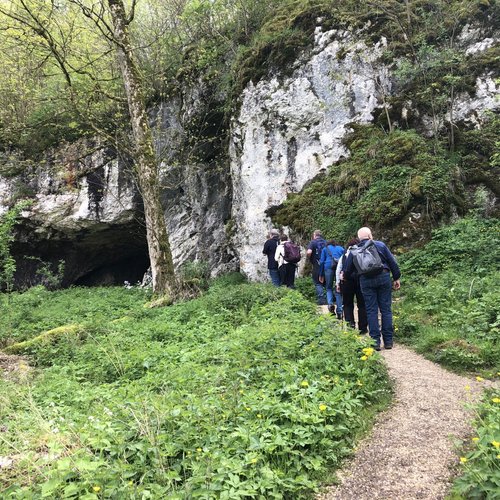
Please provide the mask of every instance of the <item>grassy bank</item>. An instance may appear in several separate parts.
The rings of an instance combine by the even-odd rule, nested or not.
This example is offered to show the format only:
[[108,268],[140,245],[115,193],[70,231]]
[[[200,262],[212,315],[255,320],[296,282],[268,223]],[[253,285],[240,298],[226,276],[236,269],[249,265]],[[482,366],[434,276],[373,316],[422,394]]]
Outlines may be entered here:
[[[354,439],[370,425],[370,417],[389,400],[390,392],[383,364],[357,336],[340,330],[334,322],[316,314],[316,308],[297,293],[262,285],[216,283],[202,298],[164,309],[145,309],[142,304],[148,299],[140,290],[98,289],[94,295],[86,288],[49,293],[38,289],[12,296],[9,329],[0,331],[3,344],[28,341],[27,351],[36,370],[21,369],[18,376],[0,380],[0,420],[6,424],[0,440],[0,455],[11,457],[14,466],[0,470],[0,489],[3,498],[244,498],[298,498],[309,496],[352,449]],[[64,325],[79,325],[70,335],[36,336]],[[33,295],[44,298],[35,305]]]
[[500,232],[500,221],[494,218],[489,219],[469,217],[435,231],[431,242],[422,249],[407,253],[401,260],[404,282],[404,296],[396,309],[397,340],[410,345],[427,357],[457,371],[466,371],[488,376],[500,371],[500,293],[498,286],[500,275],[500,252],[498,244]]

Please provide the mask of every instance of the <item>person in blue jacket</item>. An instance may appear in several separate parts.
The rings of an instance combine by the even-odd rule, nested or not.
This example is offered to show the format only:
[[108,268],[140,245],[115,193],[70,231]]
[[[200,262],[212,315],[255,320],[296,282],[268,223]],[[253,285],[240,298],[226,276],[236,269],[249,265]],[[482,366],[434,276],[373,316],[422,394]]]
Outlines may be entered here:
[[[372,239],[381,259],[383,268],[374,275],[361,274],[359,278],[362,293],[365,301],[370,335],[374,341],[376,350],[380,350],[381,336],[383,340],[385,349],[391,349],[393,345],[392,297],[392,287],[397,291],[400,287],[400,269],[394,257],[387,246],[381,241],[374,240],[370,228],[364,227],[358,230],[359,246],[364,246]],[[345,276],[350,280],[356,271],[352,251],[348,256],[343,268]],[[378,314],[380,309],[382,324],[382,330],[380,330]]]
[[343,313],[342,297],[341,293],[336,291],[335,283],[336,281],[336,270],[338,262],[344,253],[343,247],[337,244],[335,240],[329,240],[326,245],[322,250],[320,260],[319,279],[321,283],[325,283],[327,294],[327,300],[329,311],[333,314],[335,314],[335,308],[334,304],[336,301],[336,314],[338,319],[342,319]]

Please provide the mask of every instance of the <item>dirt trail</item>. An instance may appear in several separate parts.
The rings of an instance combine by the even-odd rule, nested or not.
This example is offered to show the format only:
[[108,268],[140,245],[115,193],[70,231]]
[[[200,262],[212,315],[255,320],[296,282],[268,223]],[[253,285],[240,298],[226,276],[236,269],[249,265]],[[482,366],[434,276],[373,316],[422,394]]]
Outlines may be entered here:
[[467,437],[471,431],[469,424],[472,416],[463,404],[477,400],[486,383],[451,373],[403,346],[396,345],[394,349],[381,351],[395,384],[395,399],[390,409],[380,414],[371,435],[359,445],[353,460],[338,474],[341,484],[327,489],[318,498],[322,500],[339,499],[375,499],[398,500],[427,499],[437,500],[445,497],[458,465],[456,441]]
[[20,376],[24,376],[30,369],[27,361],[24,357],[16,355],[8,355],[0,352],[0,377],[7,379],[16,379]]

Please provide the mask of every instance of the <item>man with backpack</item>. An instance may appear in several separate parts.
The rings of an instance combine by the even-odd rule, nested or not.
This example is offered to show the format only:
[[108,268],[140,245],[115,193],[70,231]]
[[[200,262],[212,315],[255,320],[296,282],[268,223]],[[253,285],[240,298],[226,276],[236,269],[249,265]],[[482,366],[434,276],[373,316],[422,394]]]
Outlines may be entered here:
[[278,267],[278,264],[275,258],[276,249],[279,244],[279,231],[276,229],[271,229],[269,235],[269,239],[265,242],[263,250],[263,254],[267,256],[268,260],[268,272],[272,282],[273,286],[280,286],[280,279]]
[[[374,341],[376,350],[380,350],[382,336],[385,349],[391,349],[393,345],[392,298],[392,287],[397,291],[400,287],[400,269],[394,257],[388,248],[383,242],[374,240],[370,228],[364,227],[357,232],[360,243],[352,248],[343,267],[345,278],[350,279],[357,273],[359,277],[361,289],[365,301],[370,335]],[[380,330],[378,315],[379,309],[382,320],[382,330]],[[394,282],[391,281],[391,272]]]
[[280,279],[281,285],[290,288],[295,288],[294,281],[295,283],[295,276],[297,265],[301,258],[300,251],[300,247],[291,241],[288,241],[288,237],[285,235],[281,235],[281,242],[277,247],[275,255],[275,259],[278,263]]
[[326,244],[326,242],[320,230],[315,230],[313,233],[313,239],[309,244],[307,250],[307,254],[313,267],[312,272],[312,278],[316,292],[318,305],[326,305],[327,303],[325,295],[325,290],[323,284],[319,281],[320,273],[320,263],[321,253]]

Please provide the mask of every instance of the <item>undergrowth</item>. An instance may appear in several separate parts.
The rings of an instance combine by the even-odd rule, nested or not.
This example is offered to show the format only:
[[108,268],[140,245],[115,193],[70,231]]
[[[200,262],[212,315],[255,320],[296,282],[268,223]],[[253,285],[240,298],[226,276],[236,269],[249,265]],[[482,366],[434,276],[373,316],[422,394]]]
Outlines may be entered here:
[[397,338],[431,359],[455,370],[493,374],[500,371],[500,293],[498,289],[500,274],[500,258],[498,245],[500,230],[500,220],[469,217],[435,231],[431,242],[423,248],[409,252],[400,258],[404,282],[404,298],[397,303],[396,314]]
[[[352,450],[353,439],[367,429],[371,416],[389,400],[390,390],[381,360],[355,333],[343,332],[333,320],[316,315],[316,307],[296,292],[264,285],[233,284],[217,281],[203,297],[163,309],[143,309],[144,298],[135,290],[114,289],[72,290],[42,293],[38,288],[16,296],[9,339],[33,339],[40,328],[51,328],[66,322],[79,324],[83,331],[77,342],[53,335],[50,342],[30,342],[30,360],[41,368],[21,371],[17,380],[0,378],[0,422],[5,423],[0,436],[0,455],[13,458],[14,467],[0,470],[1,498],[263,498],[301,498],[309,495]],[[33,299],[42,294],[44,298],[31,306],[31,315],[20,320],[21,313]]]
[[475,432],[470,441],[466,446],[460,461],[462,468],[462,474],[455,482],[450,495],[450,500],[478,499],[493,499],[498,498],[500,489],[500,394],[497,390],[488,392],[476,411],[476,417],[474,422]]

